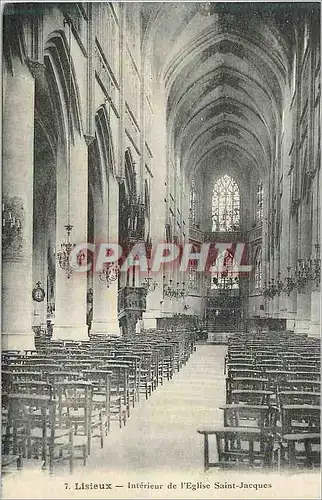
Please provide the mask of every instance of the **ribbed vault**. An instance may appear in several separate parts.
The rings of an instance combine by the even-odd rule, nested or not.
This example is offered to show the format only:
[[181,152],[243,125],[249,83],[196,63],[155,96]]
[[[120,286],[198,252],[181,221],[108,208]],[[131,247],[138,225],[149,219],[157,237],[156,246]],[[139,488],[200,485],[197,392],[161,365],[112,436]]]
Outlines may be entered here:
[[297,42],[292,17],[301,14],[283,4],[219,4],[211,3],[211,15],[203,15],[200,3],[177,3],[142,4],[145,32],[145,41],[154,64],[155,77],[165,83],[167,102],[167,126],[170,154],[189,172],[215,168],[219,161],[233,160],[243,168],[256,169],[261,176],[268,171],[276,154],[276,135],[282,118],[282,103],[290,81],[293,61],[291,47]]

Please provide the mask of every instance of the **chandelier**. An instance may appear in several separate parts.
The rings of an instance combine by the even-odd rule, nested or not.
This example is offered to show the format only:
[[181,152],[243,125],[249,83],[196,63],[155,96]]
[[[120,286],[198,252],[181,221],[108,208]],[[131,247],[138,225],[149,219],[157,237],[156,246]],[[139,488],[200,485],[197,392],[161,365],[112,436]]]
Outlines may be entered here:
[[297,261],[297,265],[295,273],[296,279],[296,286],[299,291],[301,292],[308,282],[310,277],[311,259],[307,259],[299,258]]
[[[187,296],[189,292],[186,289],[185,284],[183,281],[181,284],[177,282],[175,287],[171,285],[173,280],[170,279],[168,284],[165,283],[163,289],[163,293],[165,297],[173,298],[173,299],[177,300],[181,298],[183,298]],[[165,276],[164,279],[165,281]]]
[[315,257],[312,261],[312,269],[311,280],[315,282],[317,287],[319,286],[321,277],[321,267],[320,248],[320,244],[316,242],[315,247],[316,253]]
[[120,270],[119,266],[117,262],[113,262],[115,263],[110,263],[104,264],[103,268],[99,271],[98,272],[98,276],[100,280],[101,281],[106,283],[107,288],[109,288],[111,284],[117,280],[120,272]]
[[186,297],[188,294],[188,292],[185,287],[185,283],[183,281],[180,286],[179,282],[178,281],[177,284],[177,296],[176,298],[178,299]]
[[275,294],[276,295],[280,296],[284,289],[284,284],[282,280],[281,279],[281,272],[278,272],[277,274],[278,278],[275,284],[274,290]]
[[67,235],[65,240],[61,244],[60,251],[57,252],[57,257],[60,268],[65,271],[68,279],[70,278],[73,273],[75,269],[71,264],[70,259],[71,252],[72,252],[76,245],[71,242],[71,233],[73,226],[68,223],[65,227]]
[[291,293],[295,288],[296,286],[296,282],[292,275],[290,275],[291,267],[292,266],[288,266],[287,269],[288,276],[285,278],[285,282],[283,290],[284,291],[286,292],[289,297]]
[[[174,298],[174,289],[172,286],[172,281],[170,278],[169,283],[166,283],[164,282],[163,289],[163,294],[165,297]],[[165,281],[165,277],[164,275],[163,280]]]
[[[72,107],[72,72],[71,49],[71,26],[69,23],[69,74],[68,97],[68,127],[67,150],[67,224],[64,226],[66,230],[66,236],[65,241],[62,242],[60,246],[60,251],[57,252],[57,257],[59,265],[65,272],[68,280],[76,269],[70,264],[70,256],[76,245],[71,242],[71,234],[73,227],[70,222],[70,181],[71,159],[71,137],[72,119],[71,115]],[[82,258],[78,253],[77,259]],[[78,264],[80,263],[79,259]]]
[[4,249],[9,247],[14,241],[20,238],[22,233],[23,217],[23,209],[21,201],[16,197],[2,202],[2,244]]
[[[320,283],[321,273],[320,245],[318,242],[314,245],[316,253],[314,257],[308,258],[299,258],[297,261],[294,272],[294,278],[292,278],[292,284],[293,288],[297,288],[300,293],[302,292],[305,287],[311,282],[315,283],[318,288]],[[286,288],[290,281],[289,276],[286,279]],[[289,273],[292,268],[287,268]]]
[[158,284],[158,283],[154,278],[150,276],[150,269],[149,267],[147,278],[146,276],[142,282],[142,286],[146,291],[146,293],[152,292],[157,288]]
[[314,257],[308,258],[299,258],[294,267],[293,274],[291,265],[286,267],[287,273],[286,279],[282,280],[280,271],[277,275],[278,279],[275,281],[273,277],[269,282],[264,283],[263,295],[268,298],[271,299],[278,295],[278,296],[283,292],[290,296],[293,290],[297,289],[300,294],[308,284],[312,282],[318,287],[320,283],[321,275],[320,245],[318,243],[314,245],[316,253]]

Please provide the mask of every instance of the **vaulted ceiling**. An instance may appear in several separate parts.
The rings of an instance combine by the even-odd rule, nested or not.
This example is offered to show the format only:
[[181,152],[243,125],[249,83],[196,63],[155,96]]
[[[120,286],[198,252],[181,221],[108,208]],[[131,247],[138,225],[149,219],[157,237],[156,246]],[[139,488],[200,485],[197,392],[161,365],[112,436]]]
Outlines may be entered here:
[[235,167],[256,169],[261,176],[269,168],[276,155],[276,135],[281,120],[283,100],[291,78],[294,48],[296,43],[295,19],[299,19],[313,4],[300,4],[299,9],[293,4],[260,3],[189,3],[178,2],[150,3],[142,3],[142,15],[145,38],[149,41],[155,79],[165,83],[167,100],[167,122],[170,148],[174,156],[189,171],[205,170],[218,167],[218,162],[233,162]]

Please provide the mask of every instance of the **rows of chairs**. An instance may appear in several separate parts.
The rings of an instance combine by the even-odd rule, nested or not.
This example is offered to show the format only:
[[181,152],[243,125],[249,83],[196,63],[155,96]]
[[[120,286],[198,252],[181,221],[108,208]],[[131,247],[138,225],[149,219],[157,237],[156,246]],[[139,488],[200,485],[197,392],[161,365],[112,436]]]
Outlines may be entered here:
[[93,439],[98,438],[101,448],[111,429],[111,422],[116,421],[120,429],[124,426],[131,414],[133,408],[142,396],[147,400],[156,388],[174,376],[188,360],[195,348],[193,337],[187,332],[154,332],[144,335],[136,335],[126,339],[117,337],[98,335],[90,337],[88,341],[52,341],[46,340],[33,351],[5,351],[2,355],[2,464],[5,469],[15,463],[20,469],[24,458],[39,460],[42,468],[48,469],[52,474],[56,460],[69,462],[69,468],[72,473],[75,460],[80,459],[86,466],[86,459],[91,452]]
[[[204,436],[204,461],[205,469],[212,467],[240,468],[255,467],[285,468],[312,467],[320,465],[320,344],[319,339],[309,338],[305,335],[279,331],[253,334],[243,333],[236,335],[229,339],[228,350],[225,361],[226,389],[226,403],[223,407],[223,428],[204,428],[197,431]],[[216,435],[218,461],[214,462],[209,461],[209,435]]]

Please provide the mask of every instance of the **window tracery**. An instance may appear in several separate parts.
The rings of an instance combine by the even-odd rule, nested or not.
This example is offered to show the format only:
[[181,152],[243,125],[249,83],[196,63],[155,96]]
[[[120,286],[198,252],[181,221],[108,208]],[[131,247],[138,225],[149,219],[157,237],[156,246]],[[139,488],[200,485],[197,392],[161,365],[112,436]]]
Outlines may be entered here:
[[262,250],[260,246],[259,246],[256,251],[255,256],[254,275],[254,279],[255,289],[257,289],[257,290],[262,288]]
[[234,179],[226,174],[225,174],[215,183],[212,200],[212,231],[229,232],[238,230],[240,222],[240,195],[238,186]]
[[256,220],[257,224],[258,224],[262,223],[263,219],[263,185],[262,181],[258,183],[257,192],[257,201],[256,216]]
[[190,216],[189,217],[191,226],[195,226],[196,224],[196,189],[194,180],[193,178],[191,182],[190,193],[190,213],[189,211]]

